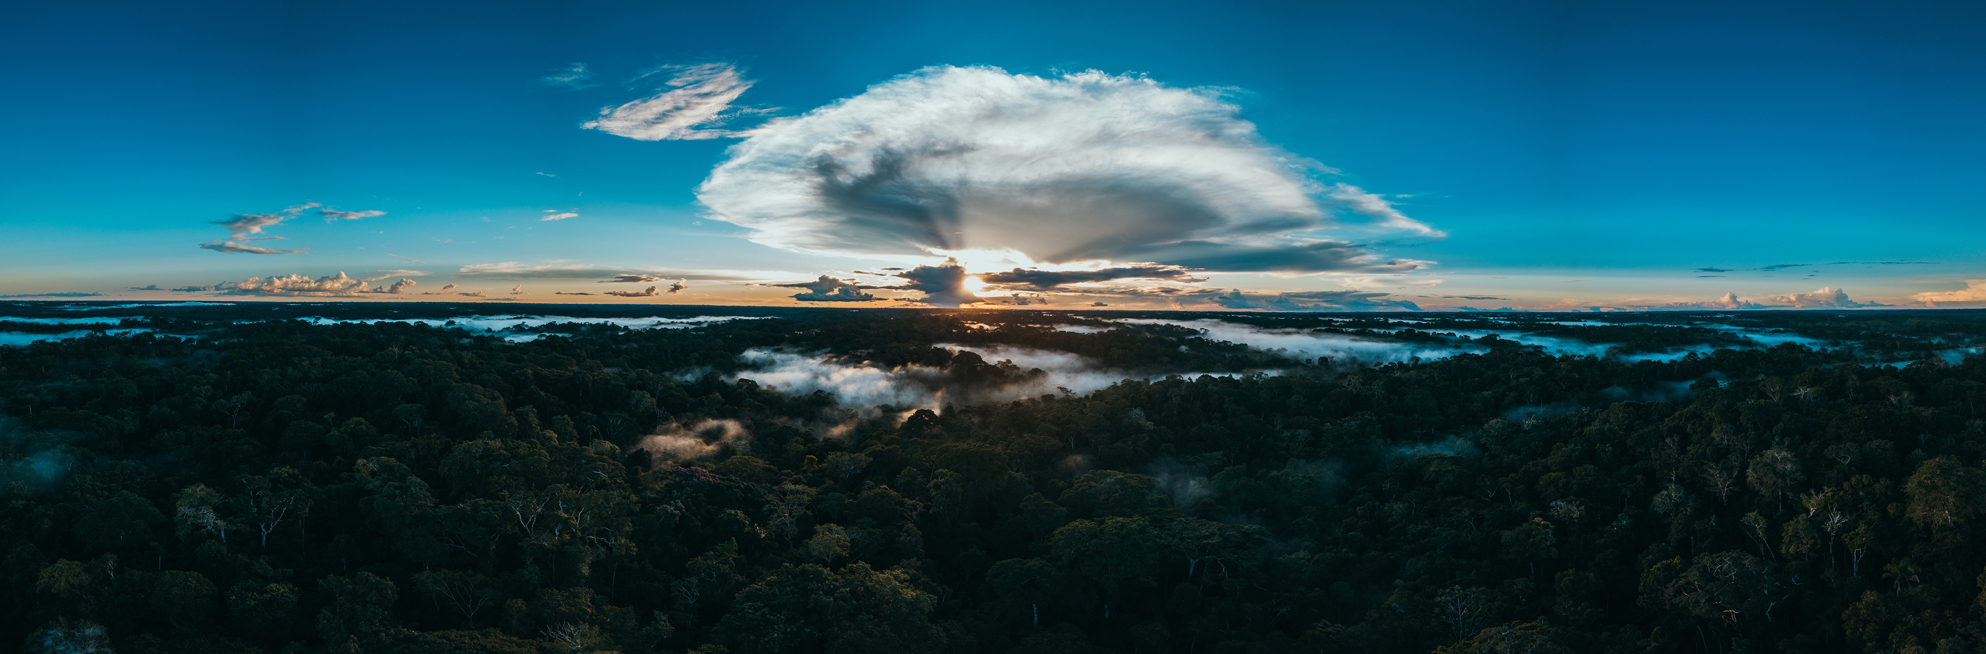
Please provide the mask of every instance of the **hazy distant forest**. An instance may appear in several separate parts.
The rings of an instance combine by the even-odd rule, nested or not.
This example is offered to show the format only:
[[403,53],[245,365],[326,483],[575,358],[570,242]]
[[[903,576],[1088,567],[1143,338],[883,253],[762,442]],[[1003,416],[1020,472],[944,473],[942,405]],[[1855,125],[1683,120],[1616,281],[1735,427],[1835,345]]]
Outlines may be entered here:
[[[1454,335],[1486,318],[1435,314],[1404,330],[1380,318],[1223,315],[1223,320],[1407,346],[1469,347],[1453,356],[1366,363],[1239,345],[1180,325],[1124,323],[1059,312],[790,311],[678,330],[568,323],[531,327],[532,341],[445,324],[316,324],[282,318],[381,308],[242,306],[168,312],[133,309],[92,335],[0,349],[0,649],[137,654],[258,652],[1133,653],[1267,652],[1484,653],[1986,652],[1986,359],[1936,353],[1986,343],[1986,313],[1966,312],[1746,313],[1756,332],[1797,333],[1813,342],[1772,344],[1674,319],[1662,324],[1568,316],[1523,318],[1514,330],[1605,345],[1604,353],[1565,356],[1506,339]],[[783,393],[753,380],[755,347],[898,371],[941,402],[934,407],[848,405],[831,392]],[[1131,379],[1091,392],[1039,389],[1047,372],[936,346],[947,342],[1062,352]],[[52,333],[78,327],[0,318],[0,329]],[[1686,344],[1718,348],[1707,354],[1633,360]]]

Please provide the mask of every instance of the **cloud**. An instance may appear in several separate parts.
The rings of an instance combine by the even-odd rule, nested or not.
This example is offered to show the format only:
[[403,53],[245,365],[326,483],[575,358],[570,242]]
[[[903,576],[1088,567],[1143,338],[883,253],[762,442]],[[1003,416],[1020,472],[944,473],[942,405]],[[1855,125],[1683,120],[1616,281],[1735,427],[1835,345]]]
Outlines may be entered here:
[[680,280],[672,283],[665,293],[672,294],[677,294],[689,288],[689,287],[686,283],[687,280]]
[[1777,264],[1766,266],[1756,269],[1762,271],[1775,271],[1798,267],[1810,266],[1813,264],[1799,263],[1797,264]]
[[1771,300],[1799,309],[1855,308],[1859,307],[1886,306],[1872,303],[1860,303],[1850,300],[1845,290],[1824,287],[1812,292],[1772,296]]
[[561,88],[569,90],[585,88],[593,86],[593,76],[585,63],[573,63],[553,74],[540,78],[541,83],[547,86]]
[[936,252],[1011,251],[1047,265],[1094,261],[1153,263],[1217,272],[1412,271],[1430,262],[1387,258],[1323,229],[1349,225],[1372,237],[1438,237],[1441,233],[1401,214],[1381,197],[1348,185],[1323,185],[1310,177],[1319,167],[1264,141],[1222,89],[1169,87],[1145,78],[1090,71],[1049,78],[1010,74],[995,68],[933,67],[878,84],[862,94],[755,130],[698,188],[698,197],[718,218],[746,227],[754,242],[795,251],[862,256],[933,256]]
[[525,290],[521,284],[514,287],[510,292],[511,295],[528,295],[529,291]]
[[389,287],[377,287],[365,292],[380,294],[404,294],[418,283],[414,279],[403,278]]
[[1935,307],[1939,303],[1986,303],[1986,280],[1964,280],[1967,285],[1965,289],[1950,291],[1920,293],[1912,296],[1913,300]]
[[398,258],[405,260],[411,263],[420,264],[425,264],[426,262],[407,257],[400,255],[389,253],[387,253],[386,256]]
[[385,215],[384,211],[371,210],[361,211],[340,211],[326,208],[318,210],[318,214],[324,217],[327,224],[334,223],[339,220],[354,220]]
[[251,277],[239,282],[224,282],[204,290],[214,290],[233,295],[345,296],[366,292],[363,280],[348,277],[343,271],[333,275],[314,279],[304,275],[294,274],[266,277]]
[[1495,296],[1480,296],[1458,295],[1446,295],[1438,297],[1445,299],[1459,299],[1475,301],[1510,301],[1510,298],[1499,297]]
[[486,298],[490,297],[487,291],[474,291],[472,292],[458,292],[457,295],[471,297]]
[[1300,312],[1337,311],[1402,310],[1419,311],[1419,307],[1411,301],[1390,299],[1392,295],[1384,293],[1352,291],[1316,291],[1267,294],[1245,293],[1237,289],[1221,293],[1193,294],[1195,296],[1227,309],[1253,309]]
[[559,212],[556,210],[545,210],[545,213],[549,214],[539,219],[539,221],[558,221],[578,217],[579,214],[572,212]]
[[785,284],[768,284],[775,287],[802,288],[809,290],[792,296],[796,300],[806,302],[864,302],[878,299],[865,291],[880,288],[842,281],[823,275],[813,282]]
[[428,272],[416,270],[395,269],[378,271],[375,276],[362,279],[369,283],[393,277],[412,277],[429,276]]
[[947,261],[944,265],[936,266],[921,265],[895,275],[909,282],[897,288],[925,293],[922,303],[943,307],[956,307],[981,301],[965,284],[967,276],[964,268],[953,261]]
[[264,214],[235,214],[227,220],[213,221],[229,230],[229,238],[202,243],[199,247],[225,253],[237,253],[273,255],[303,253],[304,249],[265,248],[246,244],[246,242],[277,240],[284,240],[283,237],[261,236],[265,229],[277,226],[309,209],[318,208],[320,204],[312,202],[287,208],[281,211]]
[[1206,281],[1205,278],[1193,277],[1188,270],[1173,266],[1137,266],[1086,270],[1054,271],[1016,268],[1009,272],[978,275],[982,281],[991,284],[1024,286],[1042,290],[1052,289],[1066,284],[1091,283],[1125,279],[1152,279],[1194,283]]
[[437,291],[421,293],[424,295],[440,295],[445,294],[459,287],[457,284],[448,284]]
[[130,287],[128,291],[161,291],[166,290],[159,287],[155,284],[151,284],[143,287]]
[[623,274],[617,275],[610,279],[600,281],[599,283],[651,283],[663,281],[660,277],[642,274]]
[[51,293],[23,294],[18,294],[0,295],[0,298],[26,298],[49,297],[95,297],[103,295],[97,292],[53,292]]
[[583,292],[573,292],[555,291],[555,295],[563,295],[586,296],[594,295],[593,293]]
[[[790,277],[791,273],[772,271],[736,271],[728,270],[694,271],[667,269],[645,269],[629,267],[615,267],[557,262],[538,264],[525,264],[516,262],[464,265],[456,273],[463,277],[507,280],[607,278],[607,282],[653,283],[668,278],[705,281],[750,281]],[[657,276],[652,280],[637,282],[628,278]]]
[[626,291],[608,291],[603,294],[607,295],[622,297],[653,297],[659,295],[655,286],[651,286],[642,291],[638,292]]
[[1383,196],[1367,192],[1356,186],[1337,182],[1327,191],[1327,196],[1342,202],[1353,211],[1378,221],[1381,226],[1393,229],[1416,236],[1442,239],[1447,234],[1406,216],[1396,209]]
[[1108,304],[1100,301],[1094,302],[1089,306],[1096,307],[1108,307]]
[[1695,269],[1696,272],[1715,273],[1733,272],[1735,269],[1727,269],[1712,267],[1700,267]]
[[707,419],[688,427],[675,423],[665,426],[655,434],[645,437],[636,447],[650,452],[655,462],[682,462],[703,458],[716,453],[725,445],[742,446],[750,441],[752,435],[740,422],[727,419]]
[[583,128],[644,141],[713,139],[747,135],[752,132],[722,129],[723,124],[742,114],[761,113],[757,110],[733,108],[731,104],[755,83],[744,77],[741,69],[730,63],[663,66],[643,76],[667,76],[662,89],[654,95],[617,106],[602,108],[598,119],[582,124]]

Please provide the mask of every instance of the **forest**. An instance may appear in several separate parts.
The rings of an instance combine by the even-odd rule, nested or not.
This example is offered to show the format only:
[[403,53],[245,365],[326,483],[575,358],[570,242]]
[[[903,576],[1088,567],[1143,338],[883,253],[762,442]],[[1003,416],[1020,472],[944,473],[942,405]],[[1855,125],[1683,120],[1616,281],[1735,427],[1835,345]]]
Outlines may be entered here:
[[0,647],[36,652],[205,653],[696,653],[1491,653],[1986,652],[1986,311],[1902,311],[1633,314],[1290,314],[254,303],[197,306],[18,303],[0,308],[0,332],[26,335],[0,351]]

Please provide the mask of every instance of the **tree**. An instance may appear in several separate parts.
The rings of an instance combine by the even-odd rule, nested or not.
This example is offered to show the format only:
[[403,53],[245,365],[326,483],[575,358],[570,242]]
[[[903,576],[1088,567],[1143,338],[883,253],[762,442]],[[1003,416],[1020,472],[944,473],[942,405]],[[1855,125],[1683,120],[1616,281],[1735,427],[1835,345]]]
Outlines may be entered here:
[[427,595],[437,603],[445,602],[463,617],[466,622],[475,623],[476,615],[500,598],[490,579],[475,573],[451,570],[417,572],[413,579],[416,591]]
[[218,536],[225,545],[226,533],[233,527],[228,522],[220,518],[225,499],[220,493],[202,484],[195,484],[181,491],[177,496],[175,518],[178,534],[182,539],[196,533],[205,533]]
[[1986,490],[1986,483],[1982,483],[1982,473],[1977,469],[1962,465],[1954,457],[1940,456],[1926,461],[1906,480],[1904,489],[1909,501],[1904,516],[1927,528],[1942,529],[1964,523],[1977,514],[1981,505],[1981,493]]
[[85,501],[76,518],[74,533],[93,549],[108,550],[149,540],[146,536],[154,525],[164,522],[164,517],[149,500],[129,491],[119,490]]
[[172,570],[156,573],[150,596],[151,608],[177,625],[191,626],[205,620],[214,612],[218,591],[213,582],[197,572]]

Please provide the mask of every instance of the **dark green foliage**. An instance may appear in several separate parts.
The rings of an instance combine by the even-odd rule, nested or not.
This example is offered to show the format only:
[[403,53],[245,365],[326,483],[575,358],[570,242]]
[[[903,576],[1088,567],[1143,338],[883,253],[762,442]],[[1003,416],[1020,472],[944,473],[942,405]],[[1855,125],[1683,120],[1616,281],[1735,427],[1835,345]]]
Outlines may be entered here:
[[[228,318],[259,305],[134,318],[124,325],[202,337],[97,336],[0,351],[0,643],[36,651],[211,652],[1264,652],[1958,652],[1986,647],[1986,359],[1949,363],[1924,354],[1979,342],[1982,322],[1969,314],[1742,317],[1755,332],[1788,327],[1830,345],[1733,348],[1664,362],[1546,355],[1535,348],[1453,334],[1493,328],[1601,343],[1619,354],[1695,345],[1747,346],[1747,338],[1693,323],[1561,325],[1540,318],[1498,327],[1476,316],[1437,316],[1399,333],[1373,317],[1243,316],[1232,321],[1475,350],[1444,360],[1361,368],[1249,349],[1166,324],[1074,334],[1054,325],[1102,325],[1086,314],[764,310],[768,318],[682,331],[553,324],[533,343],[413,324],[330,325]],[[910,411],[841,406],[828,394],[784,395],[753,382],[743,351],[781,346],[851,362],[923,366],[957,398],[1043,374],[933,346],[938,343],[1003,344],[1073,352],[1124,373],[1281,371],[1124,382],[1102,391]],[[642,448],[654,434],[743,434],[682,445],[666,458]],[[397,305],[415,317],[462,316],[460,308]],[[359,309],[327,305],[319,315],[356,316]]]

